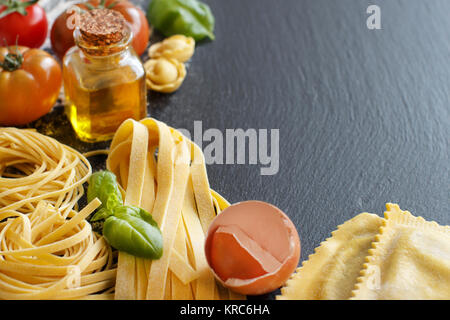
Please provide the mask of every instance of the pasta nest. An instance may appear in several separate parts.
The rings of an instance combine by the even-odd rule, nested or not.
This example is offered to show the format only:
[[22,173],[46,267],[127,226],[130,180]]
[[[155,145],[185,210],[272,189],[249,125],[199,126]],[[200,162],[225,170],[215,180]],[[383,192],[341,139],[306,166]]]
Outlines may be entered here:
[[195,48],[195,40],[191,37],[187,37],[183,35],[174,35],[160,42],[153,44],[148,51],[150,59],[154,59],[162,57],[175,59],[183,63],[189,60],[193,56]]
[[0,214],[10,210],[14,210],[26,214],[34,211],[39,201],[44,200],[63,211],[65,216],[75,206],[84,193],[83,185],[88,179],[92,172],[91,166],[88,160],[77,151],[49,137],[34,131],[14,128],[0,128]]
[[184,80],[186,76],[186,69],[184,64],[175,59],[160,57],[160,58],[148,60],[144,65],[146,72],[146,82],[148,87],[153,90],[166,93],[170,93],[176,91],[180,87]]
[[77,151],[51,138],[32,130],[12,128],[0,128],[0,299],[42,299],[113,299],[116,271],[112,250],[103,237],[94,233],[86,218],[101,204],[97,198],[78,212],[78,201],[84,194],[84,184],[92,173],[92,168],[88,160]]
[[72,209],[68,216],[64,216],[62,211],[55,208],[52,204],[41,200],[33,212],[25,215],[15,211],[11,211],[0,214],[0,219],[6,218],[0,224],[0,299],[17,300],[46,299],[112,299],[114,295],[114,290],[116,271],[112,249],[106,242],[104,238],[91,231],[91,225],[84,219],[90,214],[101,204],[97,199],[78,212]]

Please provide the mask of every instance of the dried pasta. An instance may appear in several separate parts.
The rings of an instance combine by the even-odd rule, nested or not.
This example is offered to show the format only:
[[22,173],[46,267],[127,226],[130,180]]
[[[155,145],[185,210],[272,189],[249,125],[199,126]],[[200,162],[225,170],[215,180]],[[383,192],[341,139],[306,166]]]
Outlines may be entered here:
[[79,212],[70,211],[68,219],[63,217],[61,211],[55,209],[52,204],[43,201],[39,202],[35,211],[26,215],[11,211],[1,214],[0,219],[6,219],[0,226],[0,299],[25,300],[37,299],[41,300],[54,299],[112,299],[115,280],[115,272],[112,251],[103,238],[92,232],[90,225],[85,219],[101,203],[97,200],[91,203]]
[[186,76],[186,69],[185,65],[176,59],[172,58],[159,57],[159,58],[149,60],[144,63],[144,67],[146,71],[146,83],[148,87],[152,90],[165,93],[170,93],[176,91],[180,87],[184,80]]
[[340,300],[350,298],[353,289],[372,243],[375,239],[383,219],[374,214],[362,213],[344,223],[338,227],[336,231],[332,232],[332,236],[321,244],[309,258],[296,272],[281,290],[281,295],[277,296],[277,300],[325,300],[336,299]]
[[92,172],[91,166],[88,160],[77,151],[47,136],[38,133],[32,130],[26,130],[14,128],[0,128],[0,213],[12,210],[22,213],[29,213],[35,211],[38,203],[42,200],[52,204],[55,208],[62,211],[63,216],[67,216],[77,203],[84,193],[83,185],[87,180]]
[[150,59],[155,59],[161,57],[172,58],[177,60],[183,63],[189,60],[193,56],[195,49],[195,40],[191,37],[187,37],[183,35],[174,35],[167,38],[160,42],[154,44],[149,48],[148,52]]
[[76,151],[48,137],[31,130],[24,130],[13,128],[0,128],[0,299],[112,299],[116,272],[111,248],[103,238],[94,233],[86,219],[100,204],[97,198],[80,211],[76,210],[78,201],[84,193],[83,184],[90,176],[92,169],[87,159]]
[[360,299],[364,300],[375,299],[450,299],[450,227],[427,221],[420,217],[416,217],[407,211],[402,211],[398,205],[388,203],[384,218],[368,213],[360,214],[341,225],[332,233],[332,237],[323,242],[286,283],[277,299],[281,300],[304,299],[310,300],[321,299]]
[[373,247],[370,251],[360,277],[352,294],[352,299],[386,299],[390,300],[405,299],[416,299],[420,300],[431,299],[435,300],[442,299],[450,299],[450,226],[442,226],[434,222],[426,221],[420,217],[416,217],[407,211],[402,211],[398,205],[388,203],[384,221]]
[[158,260],[152,261],[134,257],[123,252],[119,253],[115,299],[124,299],[241,299],[245,297],[233,293],[219,286],[207,264],[203,248],[205,233],[212,220],[228,203],[210,189],[203,154],[200,148],[177,131],[154,119],[148,118],[139,122],[129,119],[123,123],[114,136],[107,161],[107,168],[116,174],[120,185],[125,193],[125,203],[138,206],[150,212],[162,231],[164,242],[163,256]]

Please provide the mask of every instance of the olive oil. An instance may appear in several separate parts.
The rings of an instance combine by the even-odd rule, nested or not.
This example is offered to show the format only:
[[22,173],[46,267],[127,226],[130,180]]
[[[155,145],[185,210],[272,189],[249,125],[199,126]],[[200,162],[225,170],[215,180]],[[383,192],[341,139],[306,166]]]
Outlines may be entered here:
[[123,121],[130,118],[137,120],[147,117],[147,95],[145,77],[145,71],[141,61],[132,47],[132,34],[131,29],[121,14],[115,11],[107,9],[93,9],[81,14],[78,27],[74,30],[74,38],[76,45],[67,52],[63,60],[63,72],[66,113],[79,139],[89,142],[110,140]]
[[[133,81],[119,84],[98,89],[87,89],[75,84],[66,87],[66,111],[75,132],[81,140],[91,142],[107,140],[111,139],[120,124],[126,119],[131,118],[138,120],[146,117],[146,90],[145,78],[142,77]],[[71,81],[66,81],[66,83],[71,83]]]

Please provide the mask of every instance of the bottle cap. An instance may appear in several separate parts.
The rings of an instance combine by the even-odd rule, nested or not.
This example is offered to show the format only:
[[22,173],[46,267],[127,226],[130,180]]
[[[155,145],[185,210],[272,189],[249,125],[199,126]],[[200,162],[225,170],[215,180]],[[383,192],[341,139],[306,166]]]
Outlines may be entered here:
[[[129,29],[126,20],[120,12],[108,9],[100,8],[102,9],[94,9],[83,12],[80,17],[79,29],[80,40],[82,43],[82,47],[87,48],[96,48],[96,55],[99,55],[98,48],[112,46],[121,43],[127,36]],[[103,52],[109,54],[120,50],[115,50],[111,51],[112,47]]]

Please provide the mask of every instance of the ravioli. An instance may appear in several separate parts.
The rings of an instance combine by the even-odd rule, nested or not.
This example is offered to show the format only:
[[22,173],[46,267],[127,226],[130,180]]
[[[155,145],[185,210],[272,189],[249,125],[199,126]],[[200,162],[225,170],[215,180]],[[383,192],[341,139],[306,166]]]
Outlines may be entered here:
[[366,213],[361,213],[338,227],[338,229],[332,232],[332,236],[322,243],[302,266],[296,272],[281,290],[281,295],[275,297],[279,300],[327,300],[336,299],[340,300],[350,298],[369,250],[382,224],[383,219],[374,214]]
[[422,300],[429,299],[450,299],[450,226],[439,226],[436,222],[429,222],[420,217],[416,217],[407,211],[402,211],[397,204],[386,204],[387,209],[383,223],[376,241],[373,245],[373,249],[369,250],[369,255],[353,292],[352,299],[386,299],[390,300],[407,299],[418,299]]

